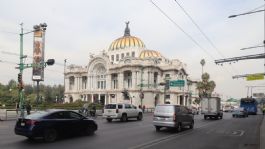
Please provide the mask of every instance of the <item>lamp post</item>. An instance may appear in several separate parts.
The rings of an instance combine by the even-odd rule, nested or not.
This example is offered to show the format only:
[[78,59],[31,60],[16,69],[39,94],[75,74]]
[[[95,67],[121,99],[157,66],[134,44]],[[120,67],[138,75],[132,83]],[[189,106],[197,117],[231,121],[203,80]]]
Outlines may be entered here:
[[[265,55],[265,7],[264,9],[253,11],[248,12],[234,15],[231,15],[227,18],[232,18],[244,15],[253,14],[253,13],[264,12],[264,40],[263,41],[264,53]],[[265,70],[265,58],[264,60],[264,72]]]
[[[34,28],[34,30],[27,32],[24,33],[23,27],[23,23],[20,24],[21,28],[20,39],[20,60],[19,67],[16,68],[19,69],[18,79],[19,85],[18,83],[19,95],[19,105],[21,113],[21,118],[23,118],[25,117],[24,100],[24,92],[23,75],[23,70],[27,68],[38,67],[45,67],[48,65],[53,65],[54,63],[54,59],[48,59],[47,62],[43,62],[43,61],[39,64],[24,64],[23,59],[27,57],[28,56],[23,55],[23,36],[30,33],[38,31],[42,30],[41,31],[45,32],[47,25],[46,23],[41,23],[40,25],[36,25],[32,28]],[[39,91],[37,91],[37,101],[39,98]],[[37,80],[37,90],[39,90],[38,87],[39,82]]]
[[203,58],[200,62],[200,63],[202,66],[202,75],[203,73],[203,68],[205,64],[205,60]]
[[160,86],[164,86],[164,105],[166,102],[166,90],[170,89],[169,88],[170,77],[165,77],[164,80],[164,82],[159,83]]
[[66,73],[65,75],[66,72],[65,68],[66,70],[66,65],[67,59],[64,59],[64,90],[63,101],[64,104],[65,100],[65,89],[66,91],[65,82],[65,77]]

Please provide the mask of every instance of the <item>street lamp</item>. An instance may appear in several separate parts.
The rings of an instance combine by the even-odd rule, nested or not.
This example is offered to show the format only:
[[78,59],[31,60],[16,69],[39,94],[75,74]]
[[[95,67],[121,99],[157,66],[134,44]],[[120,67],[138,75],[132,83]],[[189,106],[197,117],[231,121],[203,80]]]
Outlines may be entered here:
[[[265,53],[265,9],[260,10],[256,10],[255,12],[255,9],[249,12],[239,14],[233,15],[231,15],[227,18],[233,18],[238,16],[251,14],[260,12],[264,12],[264,35],[263,46],[260,47],[264,47],[264,55]],[[244,51],[244,49],[255,48],[259,47],[261,46],[257,46],[255,47],[243,48]],[[265,58],[264,60],[264,72],[265,70]],[[257,7],[256,9],[258,9]],[[264,8],[264,5],[263,6]]]
[[167,79],[165,79],[165,82],[163,82],[159,83],[160,86],[164,86],[164,105],[166,102],[166,90],[170,89],[169,88],[169,80]]
[[[21,117],[24,118],[24,96],[23,79],[23,70],[27,68],[29,68],[36,67],[36,64],[24,64],[23,59],[24,59],[27,57],[23,55],[23,36],[30,33],[40,31],[46,32],[45,31],[47,27],[47,24],[45,23],[41,23],[38,25],[34,25],[33,30],[28,32],[23,33],[23,23],[21,23],[20,26],[21,26],[20,41],[20,61],[18,69],[19,69],[18,81],[19,83],[19,102],[21,113]],[[46,67],[46,65],[52,65],[54,64],[54,60],[53,59],[49,59],[48,61],[44,63],[42,62],[39,64],[37,64],[37,67],[42,67]],[[38,80],[37,83],[39,82]]]
[[256,10],[258,11],[253,11],[245,13],[243,13],[235,15],[231,15],[227,18],[233,18],[238,16],[251,14],[259,12],[265,11],[265,10]]

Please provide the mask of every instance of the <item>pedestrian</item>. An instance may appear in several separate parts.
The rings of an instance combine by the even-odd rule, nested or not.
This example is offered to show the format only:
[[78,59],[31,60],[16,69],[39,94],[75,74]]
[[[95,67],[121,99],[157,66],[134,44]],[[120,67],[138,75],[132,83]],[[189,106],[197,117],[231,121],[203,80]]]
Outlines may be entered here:
[[263,106],[262,112],[263,110],[263,115],[265,115],[265,106]]
[[16,101],[16,113],[18,116],[19,105],[18,101],[17,103]]
[[143,105],[143,110],[142,108],[144,114],[145,110],[145,105]]
[[138,108],[141,109],[142,109],[141,105],[139,105]]
[[31,106],[28,102],[26,105],[27,116],[28,115],[30,115],[31,110]]
[[90,115],[93,117],[97,116],[96,115],[96,107],[93,103],[90,113]]

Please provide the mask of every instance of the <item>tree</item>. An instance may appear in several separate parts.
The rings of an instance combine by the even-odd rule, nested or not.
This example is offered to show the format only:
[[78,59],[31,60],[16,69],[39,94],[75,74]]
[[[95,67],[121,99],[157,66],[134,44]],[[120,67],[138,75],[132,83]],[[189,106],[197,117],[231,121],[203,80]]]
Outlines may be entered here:
[[203,58],[200,62],[200,63],[202,66],[202,75],[203,73],[203,68],[205,64],[206,63],[204,59]]
[[202,76],[202,81],[198,82],[197,84],[197,88],[199,92],[199,96],[200,98],[205,97],[211,97],[212,93],[214,90],[216,86],[216,85],[214,81],[209,81],[210,77],[211,76],[207,73],[203,73]]

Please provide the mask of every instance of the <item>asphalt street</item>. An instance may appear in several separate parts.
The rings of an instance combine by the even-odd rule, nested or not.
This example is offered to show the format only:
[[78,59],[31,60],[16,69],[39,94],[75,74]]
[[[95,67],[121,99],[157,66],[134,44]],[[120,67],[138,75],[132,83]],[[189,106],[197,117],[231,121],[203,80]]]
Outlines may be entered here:
[[0,149],[37,149],[73,149],[71,148],[80,149],[142,149],[146,148],[159,149],[169,149],[173,148],[188,149],[258,149],[259,141],[259,127],[262,119],[262,115],[250,116],[247,118],[232,118],[231,113],[225,113],[223,120],[204,120],[202,116],[200,115],[195,116],[195,125],[193,130],[186,129],[179,133],[166,129],[161,130],[161,132],[156,132],[152,124],[152,114],[144,114],[144,118],[141,122],[133,119],[128,122],[112,121],[114,122],[110,123],[100,117],[96,119],[99,129],[93,136],[78,136],[60,139],[53,143],[46,143],[40,140],[32,142],[25,137],[15,135],[13,129],[14,129],[15,121],[4,121],[0,122]]

